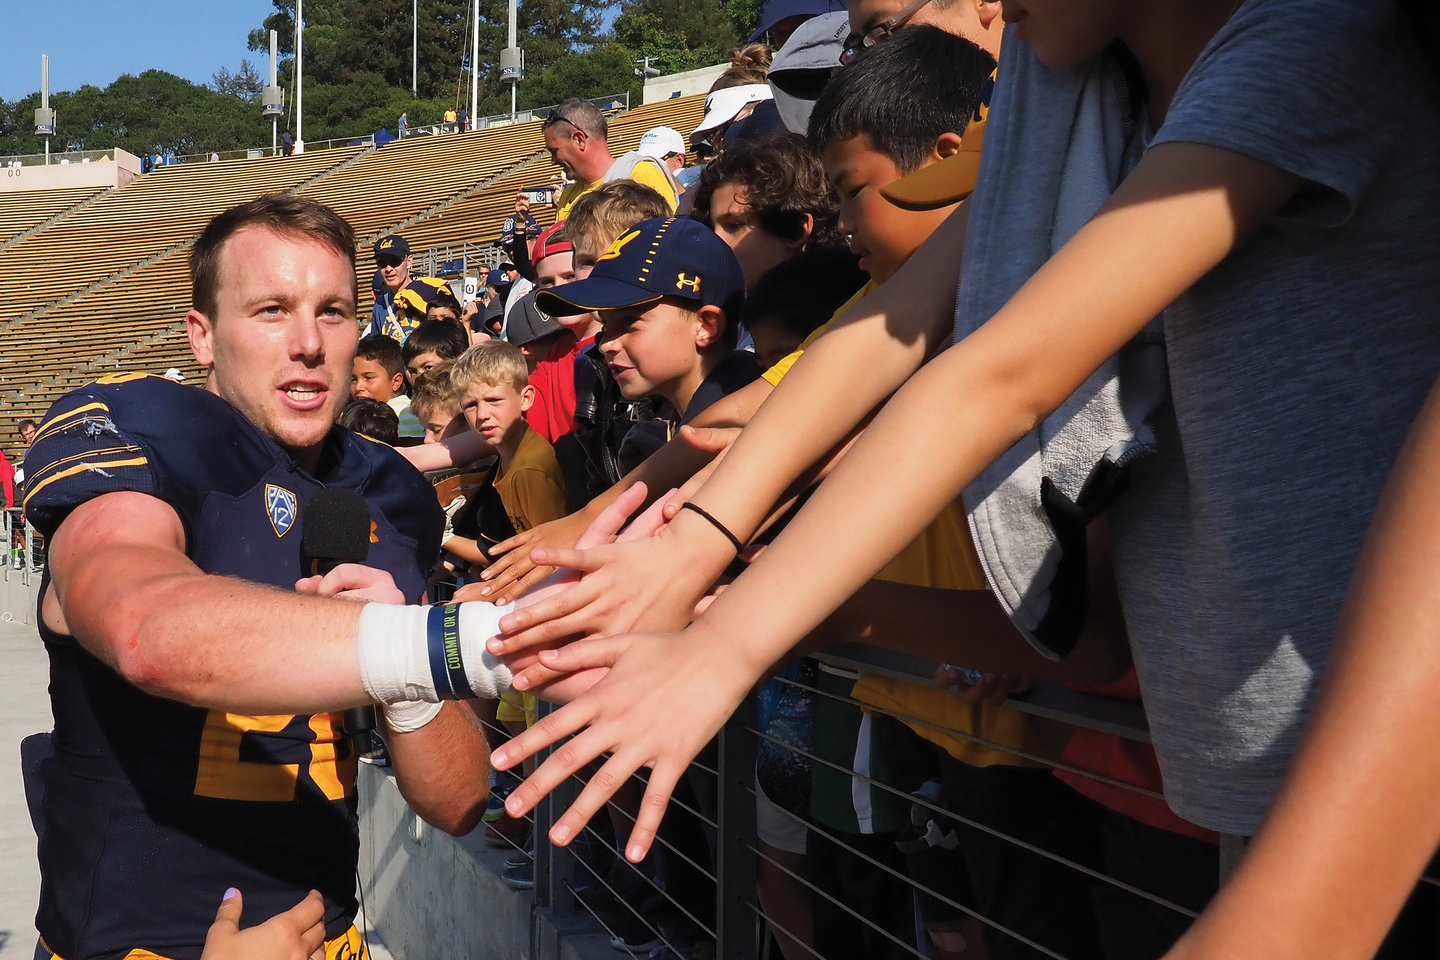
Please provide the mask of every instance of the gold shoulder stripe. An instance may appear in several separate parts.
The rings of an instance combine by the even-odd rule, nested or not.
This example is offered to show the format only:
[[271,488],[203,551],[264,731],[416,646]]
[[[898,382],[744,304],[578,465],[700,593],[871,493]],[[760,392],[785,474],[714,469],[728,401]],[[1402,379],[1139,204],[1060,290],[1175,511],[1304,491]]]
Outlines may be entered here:
[[38,492],[53,482],[75,474],[88,471],[92,469],[115,469],[123,467],[140,466],[146,465],[148,461],[147,457],[142,456],[132,459],[91,463],[82,463],[50,476],[34,487],[27,490],[24,502],[24,506],[28,509],[30,501]]
[[131,454],[143,455],[143,450],[133,445],[126,445],[106,448],[86,450],[45,464],[31,474],[27,479],[31,483],[37,482],[57,469],[80,460],[93,459],[98,457]]
[[59,414],[43,423],[37,433],[34,440],[38,440],[60,424],[80,414],[96,410],[109,413],[109,406],[100,400],[81,406],[69,411]]

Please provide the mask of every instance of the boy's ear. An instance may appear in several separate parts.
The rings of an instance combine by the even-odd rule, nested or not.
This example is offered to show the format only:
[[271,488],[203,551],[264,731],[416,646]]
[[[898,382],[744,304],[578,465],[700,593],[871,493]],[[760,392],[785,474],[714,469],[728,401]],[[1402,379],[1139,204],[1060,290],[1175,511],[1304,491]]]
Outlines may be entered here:
[[931,155],[926,161],[925,165],[945,159],[959,152],[962,140],[962,134],[954,132],[945,132],[939,136],[933,146]]
[[398,394],[402,393],[405,384],[406,378],[405,372],[403,370],[393,375],[391,381],[391,389],[393,393]]
[[699,323],[696,330],[695,343],[697,348],[703,350],[708,348],[719,342],[723,336],[728,321],[724,312],[719,306],[705,305],[698,312]]
[[800,231],[795,239],[786,242],[786,246],[797,251],[803,250],[809,240],[814,228],[814,216],[808,213],[803,215],[803,222]]
[[976,0],[977,13],[981,26],[986,29],[1000,17],[1002,10],[1002,4],[996,0]]
[[531,384],[527,384],[520,393],[521,405],[521,409],[522,413],[526,412],[533,406],[536,396],[536,390]]

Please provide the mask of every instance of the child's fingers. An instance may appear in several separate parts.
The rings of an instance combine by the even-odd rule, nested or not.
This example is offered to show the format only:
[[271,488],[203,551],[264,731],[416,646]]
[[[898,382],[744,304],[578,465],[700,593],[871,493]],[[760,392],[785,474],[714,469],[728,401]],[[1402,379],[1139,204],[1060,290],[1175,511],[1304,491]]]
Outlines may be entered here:
[[575,631],[557,632],[553,629],[545,630],[536,628],[553,628],[554,621],[583,610],[600,597],[601,591],[596,584],[582,579],[569,587],[512,612],[500,620],[499,628],[505,635],[499,648],[490,647],[493,653],[507,653],[543,642],[557,641]]
[[667,520],[664,514],[664,509],[669,497],[669,493],[667,496],[660,498],[624,529],[618,538],[618,542],[625,542],[652,537],[666,524]]
[[739,435],[741,429],[732,427],[702,428],[685,425],[680,428],[680,435],[686,444],[695,449],[707,452],[718,453],[728,449]]
[[555,750],[538,769],[510,794],[506,802],[506,811],[513,817],[522,816],[535,806],[546,794],[609,747],[601,742],[600,737],[591,731],[578,732],[594,719],[596,707],[593,698],[583,697],[541,719],[492,753],[492,767],[501,770],[509,769],[568,736],[578,734]]
[[628,762],[617,755],[610,758],[591,776],[582,790],[559,820],[553,825],[549,833],[550,840],[557,845],[564,846],[580,833],[584,827],[638,768],[638,764]]
[[485,598],[498,605],[502,606],[516,601],[538,583],[542,582],[554,573],[558,567],[552,566],[544,566],[532,563],[529,569],[521,576],[505,584],[486,584],[481,591]]
[[674,788],[680,776],[684,774],[689,764],[682,763],[677,767],[666,764],[659,765],[653,768],[646,787],[639,814],[632,829],[625,853],[626,858],[633,863],[640,863],[649,851],[655,837]]
[[619,497],[602,511],[575,543],[575,549],[588,549],[611,541],[621,530],[631,515],[643,504],[648,491],[644,483],[636,482],[621,493]]

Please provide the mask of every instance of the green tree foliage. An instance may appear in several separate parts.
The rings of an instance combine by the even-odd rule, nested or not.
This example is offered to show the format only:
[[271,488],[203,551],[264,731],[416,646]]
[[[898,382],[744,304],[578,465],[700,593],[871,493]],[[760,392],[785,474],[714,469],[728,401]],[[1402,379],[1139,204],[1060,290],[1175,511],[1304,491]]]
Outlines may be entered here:
[[[163,71],[151,70],[137,76],[123,75],[104,89],[88,85],[76,91],[52,93],[51,106],[57,111],[57,134],[51,138],[52,150],[72,149],[105,150],[119,147],[136,154],[172,151],[179,154],[235,149],[269,142],[270,126],[260,120],[257,109],[236,96],[220,93]],[[33,110],[39,106],[39,93],[13,101],[0,101],[0,154],[27,154],[44,152],[44,139],[33,134]]]

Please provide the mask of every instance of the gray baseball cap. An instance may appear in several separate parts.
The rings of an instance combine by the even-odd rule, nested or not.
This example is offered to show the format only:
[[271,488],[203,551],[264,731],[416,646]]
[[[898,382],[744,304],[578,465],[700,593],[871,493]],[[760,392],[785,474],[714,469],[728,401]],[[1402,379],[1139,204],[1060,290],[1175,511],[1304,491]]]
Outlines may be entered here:
[[529,344],[565,329],[553,317],[540,311],[535,304],[535,290],[531,290],[517,302],[511,312],[506,328],[506,340],[517,347]]
[[776,109],[788,130],[804,135],[814,102],[833,72],[841,67],[839,59],[849,32],[848,13],[840,11],[814,17],[800,25],[781,49],[776,53],[767,73],[767,81],[773,92]]

